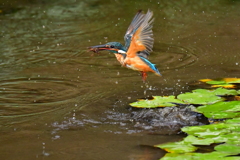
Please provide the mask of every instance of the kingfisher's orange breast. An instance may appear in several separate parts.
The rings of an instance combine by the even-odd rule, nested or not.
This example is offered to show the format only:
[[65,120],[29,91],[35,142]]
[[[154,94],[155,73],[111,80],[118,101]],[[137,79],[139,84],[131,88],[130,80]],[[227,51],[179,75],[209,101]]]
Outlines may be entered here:
[[148,72],[156,72],[150,68],[142,59],[137,56],[136,56],[132,58],[126,57],[126,59],[124,61],[125,66],[128,68],[139,71]]
[[117,59],[120,63],[121,65],[125,65],[123,64],[124,62],[124,57],[120,54],[115,54],[115,55]]

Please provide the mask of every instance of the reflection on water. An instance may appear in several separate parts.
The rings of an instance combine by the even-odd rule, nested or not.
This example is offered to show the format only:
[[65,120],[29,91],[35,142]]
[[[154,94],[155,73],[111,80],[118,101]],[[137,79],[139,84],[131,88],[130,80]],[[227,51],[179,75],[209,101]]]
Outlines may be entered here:
[[[9,2],[0,0],[0,76],[0,109],[1,143],[5,144],[0,147],[1,159],[30,159],[51,157],[51,159],[84,159],[157,159],[164,155],[163,151],[148,147],[156,144],[181,139],[182,135],[167,135],[179,131],[180,126],[203,124],[201,117],[184,108],[168,108],[152,110],[136,110],[129,107],[128,103],[140,98],[150,97],[154,95],[174,95],[189,90],[189,82],[202,78],[239,77],[240,42],[239,21],[239,2],[226,0],[214,1],[196,1],[184,0],[175,2],[169,1],[125,1],[73,0],[47,1],[43,0],[31,1],[24,0]],[[88,46],[114,41],[123,42],[123,36],[130,22],[138,9],[148,10],[153,10],[155,19],[153,28],[155,43],[150,58],[151,62],[155,63],[164,77],[159,77],[149,74],[148,85],[143,84],[137,72],[121,67],[112,54],[103,51],[100,55],[93,55],[86,50]]]

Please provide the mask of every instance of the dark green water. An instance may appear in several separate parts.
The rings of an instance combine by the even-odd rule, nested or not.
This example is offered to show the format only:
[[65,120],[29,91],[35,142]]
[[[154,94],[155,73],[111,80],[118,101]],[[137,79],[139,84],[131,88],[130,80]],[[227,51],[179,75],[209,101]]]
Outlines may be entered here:
[[[228,0],[199,1],[195,0],[165,1],[133,1],[61,0],[57,1],[37,0],[30,1],[26,0],[7,2],[0,0],[0,124],[1,128],[0,135],[0,159],[19,159],[26,160],[31,159],[76,159],[91,160],[134,159],[154,160],[163,156],[165,152],[148,147],[160,143],[179,140],[183,136],[177,135],[165,135],[166,131],[158,130],[149,132],[148,128],[136,128],[136,122],[129,117],[132,112],[127,103],[135,101],[139,98],[149,97],[153,95],[175,95],[181,92],[189,90],[189,85],[192,81],[204,78],[235,77],[240,77],[240,2]],[[123,36],[134,15],[140,9],[146,10],[151,9],[154,13],[155,19],[153,29],[155,41],[153,51],[149,59],[157,65],[164,77],[159,77],[149,74],[147,87],[142,83],[141,78],[137,72],[121,67],[113,55],[106,52],[97,55],[87,52],[87,47],[113,41],[123,42]]]

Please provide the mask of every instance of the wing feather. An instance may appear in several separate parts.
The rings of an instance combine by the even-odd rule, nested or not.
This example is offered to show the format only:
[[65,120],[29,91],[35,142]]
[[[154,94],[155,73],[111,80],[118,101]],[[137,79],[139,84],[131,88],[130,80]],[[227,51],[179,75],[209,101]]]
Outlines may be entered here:
[[131,40],[133,35],[140,26],[144,20],[145,13],[144,15],[142,12],[142,10],[139,10],[133,19],[129,27],[128,28],[126,33],[124,37],[125,43],[125,47],[128,51],[129,45],[130,47]]
[[153,14],[152,11],[148,10],[148,11],[141,20],[141,24],[136,28],[131,38],[131,41],[128,49],[127,54],[129,57],[133,57],[137,55],[136,54],[143,51],[147,53],[151,52],[153,47],[153,41],[154,43],[152,28],[152,24],[154,20],[155,19],[152,19]]

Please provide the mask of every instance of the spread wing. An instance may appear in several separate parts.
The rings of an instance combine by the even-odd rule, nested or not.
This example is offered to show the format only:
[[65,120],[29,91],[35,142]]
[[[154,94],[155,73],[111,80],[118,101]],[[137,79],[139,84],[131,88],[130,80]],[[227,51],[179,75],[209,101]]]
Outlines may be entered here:
[[133,35],[140,26],[144,20],[145,13],[144,15],[142,12],[142,10],[139,10],[133,19],[129,27],[128,28],[126,33],[124,37],[125,43],[125,47],[128,51],[129,45],[130,47],[131,40]]
[[126,46],[127,52],[127,56],[132,57],[136,56],[137,52],[139,55],[139,53],[147,55],[152,51],[153,43],[154,42],[152,28],[152,23],[154,19],[152,19],[153,14],[152,11],[148,10],[149,11],[145,14],[142,14],[141,11],[137,13],[129,27],[125,36]]

